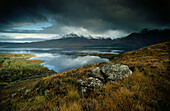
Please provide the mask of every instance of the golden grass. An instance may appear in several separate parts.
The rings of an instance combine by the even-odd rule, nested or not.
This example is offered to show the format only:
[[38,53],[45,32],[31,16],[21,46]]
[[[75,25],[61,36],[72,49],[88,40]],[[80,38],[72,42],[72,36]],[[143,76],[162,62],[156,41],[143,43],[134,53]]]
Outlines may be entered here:
[[[133,69],[133,74],[126,78],[113,84],[109,82],[104,86],[94,92],[96,93],[91,93],[88,98],[80,97],[78,91],[77,80],[86,78],[91,74],[91,70],[96,67],[100,67],[107,63],[96,64],[94,65],[87,65],[83,67],[74,69],[63,73],[52,75],[35,82],[35,81],[29,86],[30,83],[18,87],[20,88],[26,86],[33,90],[39,87],[42,90],[39,92],[33,93],[33,91],[27,95],[21,100],[18,95],[14,98],[4,97],[2,98],[7,100],[0,103],[3,109],[6,103],[11,104],[13,109],[20,110],[48,110],[71,111],[90,110],[103,111],[107,110],[112,111],[116,111],[127,110],[125,111],[137,110],[141,111],[146,110],[169,110],[169,99],[170,101],[169,93],[170,89],[169,88],[170,75],[169,68],[170,64],[169,55],[169,46],[170,42],[166,42],[143,48],[138,50],[125,53],[122,56],[110,62],[115,63],[125,64],[129,66],[132,71]],[[2,93],[10,94],[14,93],[19,88],[16,86],[6,90]],[[48,95],[40,94],[47,90],[48,91]],[[11,109],[8,105],[8,110]],[[14,91],[11,90],[14,89]]]

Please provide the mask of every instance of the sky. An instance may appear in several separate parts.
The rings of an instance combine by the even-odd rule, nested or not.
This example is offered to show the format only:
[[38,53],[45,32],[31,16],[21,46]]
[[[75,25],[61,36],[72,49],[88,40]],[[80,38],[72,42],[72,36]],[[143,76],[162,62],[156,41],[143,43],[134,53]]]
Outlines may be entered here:
[[98,37],[110,37],[113,39],[117,38],[124,37],[133,32],[137,32],[144,28],[153,29],[157,28],[159,29],[170,28],[170,0],[0,0],[0,42],[30,42],[46,40],[51,39],[55,39],[59,38],[68,33],[75,33],[79,35]]

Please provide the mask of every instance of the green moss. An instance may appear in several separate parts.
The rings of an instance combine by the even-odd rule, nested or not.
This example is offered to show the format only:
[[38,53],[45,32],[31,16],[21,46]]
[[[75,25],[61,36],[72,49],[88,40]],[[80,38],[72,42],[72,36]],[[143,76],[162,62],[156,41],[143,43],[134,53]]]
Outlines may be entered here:
[[[4,60],[1,68],[0,75],[0,80],[6,82],[11,82],[18,81],[24,79],[24,80],[31,77],[34,78],[36,76],[40,76],[38,77],[45,75],[44,73],[53,72],[54,74],[54,72],[49,70],[49,69],[45,67],[40,64],[43,61],[35,60],[30,60],[22,59],[18,58],[20,59],[15,58],[15,60],[12,56],[11,58],[5,57],[0,57]],[[15,55],[13,56],[17,56],[19,55]],[[21,56],[23,56],[22,54]]]

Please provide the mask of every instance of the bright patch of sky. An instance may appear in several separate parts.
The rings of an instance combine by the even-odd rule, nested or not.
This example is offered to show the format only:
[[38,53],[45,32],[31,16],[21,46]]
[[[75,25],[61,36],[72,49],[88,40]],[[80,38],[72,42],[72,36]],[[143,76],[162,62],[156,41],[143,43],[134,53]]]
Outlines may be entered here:
[[33,24],[26,25],[17,27],[12,27],[14,28],[9,29],[9,31],[12,30],[17,30],[21,31],[25,30],[30,31],[31,30],[40,31],[45,29],[45,28],[53,26],[54,20],[52,19],[48,19],[48,21],[46,22],[40,22]]
[[31,42],[40,41],[53,39],[57,39],[59,35],[57,34],[42,34],[28,33],[0,33],[0,38],[1,42],[21,42],[19,43],[26,42]]

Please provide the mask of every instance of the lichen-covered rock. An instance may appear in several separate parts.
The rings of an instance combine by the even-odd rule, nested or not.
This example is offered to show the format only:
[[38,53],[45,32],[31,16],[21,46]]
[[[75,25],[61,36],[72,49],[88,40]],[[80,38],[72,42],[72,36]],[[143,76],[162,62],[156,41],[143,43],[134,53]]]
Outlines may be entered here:
[[105,81],[105,79],[102,74],[101,75],[100,69],[101,68],[97,67],[96,68],[92,70],[92,72],[91,76],[95,78],[97,78],[103,82]]
[[83,80],[78,80],[79,92],[81,96],[83,96],[87,97],[89,93],[94,92],[94,90],[99,88],[105,84],[105,83],[109,82],[113,82],[113,83],[117,81],[117,80],[121,80],[125,77],[127,77],[132,74],[132,72],[127,65],[115,64],[108,64],[104,66],[101,69],[101,71],[99,67],[98,67],[92,70],[92,74],[90,75],[93,77],[89,77]]
[[101,87],[102,85],[103,87],[103,82],[97,78],[90,77],[88,78],[87,78],[83,80],[78,80],[79,89],[79,93],[83,96],[86,96],[90,93],[94,91],[94,89],[97,89]]
[[106,65],[101,68],[101,72],[106,76],[106,80],[109,81],[114,81],[121,80],[125,77],[127,77],[132,74],[132,72],[127,65],[115,64],[108,64]]

